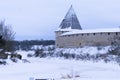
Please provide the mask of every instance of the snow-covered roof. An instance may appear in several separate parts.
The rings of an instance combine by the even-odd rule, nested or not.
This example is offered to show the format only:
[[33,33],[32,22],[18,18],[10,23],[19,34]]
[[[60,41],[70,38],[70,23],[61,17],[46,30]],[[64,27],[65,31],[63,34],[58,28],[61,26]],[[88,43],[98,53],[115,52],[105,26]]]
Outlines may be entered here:
[[120,32],[120,28],[106,28],[108,29],[105,28],[103,29],[90,29],[86,30],[88,29],[84,30],[77,30],[73,29],[69,30],[70,31],[62,34],[63,35],[69,35],[76,34],[89,33],[99,33],[112,32]]
[[76,15],[72,7],[73,6],[71,6],[65,17],[62,21],[59,27],[62,29],[70,28],[75,29],[82,29],[80,25]]

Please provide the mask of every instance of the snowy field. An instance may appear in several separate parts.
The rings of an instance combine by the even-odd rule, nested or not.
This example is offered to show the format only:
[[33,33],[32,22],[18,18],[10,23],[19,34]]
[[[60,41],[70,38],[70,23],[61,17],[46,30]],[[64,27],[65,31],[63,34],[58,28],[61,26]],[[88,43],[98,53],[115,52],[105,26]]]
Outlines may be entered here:
[[[120,80],[120,66],[118,64],[112,63],[105,63],[101,61],[101,62],[94,63],[89,61],[86,62],[78,60],[67,60],[60,58],[48,58],[50,57],[45,58],[27,58],[24,51],[20,53],[24,56],[22,57],[25,58],[31,62],[29,63],[23,63],[22,61],[18,61],[18,63],[15,63],[11,62],[8,60],[10,64],[6,65],[0,65],[0,80],[29,80],[42,79],[46,79],[63,80]],[[29,51],[28,53],[30,53]]]

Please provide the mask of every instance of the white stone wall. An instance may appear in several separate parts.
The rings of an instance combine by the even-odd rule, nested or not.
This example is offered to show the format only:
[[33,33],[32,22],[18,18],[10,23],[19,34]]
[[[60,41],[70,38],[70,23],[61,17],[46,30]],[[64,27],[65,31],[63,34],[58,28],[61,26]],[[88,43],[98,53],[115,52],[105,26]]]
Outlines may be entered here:
[[[114,38],[120,35],[120,32],[116,32],[118,33],[114,32],[110,33],[111,32],[106,32],[104,33],[88,33],[80,34],[68,35],[60,36],[60,35],[56,35],[56,47],[62,47],[60,48],[67,47],[65,48],[69,47],[67,48],[71,47],[75,47],[88,46],[106,46],[111,45],[111,44],[114,40]],[[59,31],[57,34],[59,33],[60,34]]]

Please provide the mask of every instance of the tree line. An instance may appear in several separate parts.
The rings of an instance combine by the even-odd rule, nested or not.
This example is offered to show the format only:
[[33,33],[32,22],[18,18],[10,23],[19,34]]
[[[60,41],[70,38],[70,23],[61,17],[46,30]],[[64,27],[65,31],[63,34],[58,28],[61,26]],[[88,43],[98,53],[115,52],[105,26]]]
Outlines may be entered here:
[[26,40],[22,41],[16,41],[12,42],[14,43],[14,46],[15,50],[32,50],[32,48],[34,45],[39,46],[39,45],[46,46],[51,45],[55,45],[55,41],[53,40]]

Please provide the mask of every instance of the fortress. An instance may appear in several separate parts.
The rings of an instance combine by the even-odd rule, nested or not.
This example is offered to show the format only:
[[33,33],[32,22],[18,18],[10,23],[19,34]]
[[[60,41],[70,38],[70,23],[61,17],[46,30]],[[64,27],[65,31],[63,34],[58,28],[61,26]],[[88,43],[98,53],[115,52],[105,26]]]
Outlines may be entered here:
[[120,30],[119,28],[107,29],[102,29],[86,30],[82,30],[82,28],[74,11],[72,7],[73,6],[71,6],[65,17],[62,21],[59,27],[55,32],[56,38],[56,47],[61,48],[71,48],[76,47],[91,46],[108,46],[112,44],[117,41],[117,37],[118,38],[120,34]]

